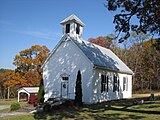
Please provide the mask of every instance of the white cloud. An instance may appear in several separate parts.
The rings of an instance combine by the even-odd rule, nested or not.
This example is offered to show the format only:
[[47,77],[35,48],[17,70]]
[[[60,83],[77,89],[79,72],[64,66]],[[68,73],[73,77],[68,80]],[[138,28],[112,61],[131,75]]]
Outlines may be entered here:
[[59,32],[45,31],[35,31],[27,30],[29,31],[25,30],[27,31],[13,31],[16,32],[23,34],[32,36],[45,39],[52,40],[55,38],[60,37],[61,37],[61,34]]
[[43,30],[42,28],[39,30],[35,30],[32,28],[28,28],[30,29],[23,30],[19,28],[16,28],[18,27],[14,24],[7,21],[1,20],[0,21],[0,26],[3,25],[4,25],[6,30],[12,32],[18,33],[31,36],[35,37],[40,38],[51,40],[52,40],[58,37],[58,38],[61,37],[61,33],[59,32],[54,31],[50,30],[44,28]]

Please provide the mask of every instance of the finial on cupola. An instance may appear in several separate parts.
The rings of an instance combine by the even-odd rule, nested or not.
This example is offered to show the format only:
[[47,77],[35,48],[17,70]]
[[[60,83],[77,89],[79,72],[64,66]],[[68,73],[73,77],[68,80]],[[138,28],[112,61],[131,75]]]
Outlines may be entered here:
[[83,31],[83,27],[85,24],[75,15],[73,14],[71,15],[63,20],[63,21],[60,22],[61,25],[63,25],[63,35],[68,34],[72,37],[75,38],[79,37],[80,39],[82,36]]

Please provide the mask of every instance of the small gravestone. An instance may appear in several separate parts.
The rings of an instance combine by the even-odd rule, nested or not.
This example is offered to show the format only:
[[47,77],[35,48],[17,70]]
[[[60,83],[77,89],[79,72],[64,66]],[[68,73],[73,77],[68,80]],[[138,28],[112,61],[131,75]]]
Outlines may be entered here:
[[154,93],[151,93],[150,96],[150,100],[154,100],[155,98]]

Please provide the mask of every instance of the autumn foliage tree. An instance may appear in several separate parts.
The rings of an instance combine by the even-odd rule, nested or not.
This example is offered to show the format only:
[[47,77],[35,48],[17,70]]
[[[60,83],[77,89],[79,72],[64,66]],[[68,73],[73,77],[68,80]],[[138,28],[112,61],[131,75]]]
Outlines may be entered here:
[[[127,60],[126,64],[132,69],[134,73],[133,80],[133,90],[135,91],[139,91],[143,92],[145,91],[160,90],[160,69],[160,63],[159,65],[160,57],[160,53],[159,46],[160,42],[159,39],[150,39],[136,44],[135,42],[127,51],[127,57],[126,55]],[[123,58],[122,61],[124,61]]]
[[45,46],[43,46],[35,45],[31,47],[31,48],[23,50],[17,55],[15,56],[14,61],[13,63],[16,67],[15,71],[8,72],[6,75],[5,80],[6,81],[5,84],[6,87],[21,86],[39,86],[41,78],[42,78],[42,71],[41,67],[44,62],[48,56],[50,52],[48,48]]
[[0,69],[0,98],[5,98],[6,97],[7,89],[6,90],[4,83],[5,85],[6,80],[5,82],[5,77],[8,72],[13,70],[5,69]]
[[148,82],[148,86],[145,86],[149,88],[147,89],[154,90],[158,90],[160,88],[159,83],[160,85],[160,52],[159,47],[160,41],[157,39],[149,39],[148,41],[144,42],[142,46],[143,50],[143,53],[141,57],[142,57],[142,67],[144,68],[142,68],[145,73],[144,75],[143,73],[144,77],[143,75],[144,80]]
[[110,48],[111,47],[113,38],[112,38],[108,36],[100,36],[96,38],[89,38],[88,41],[101,46],[106,48]]
[[[133,43],[130,43],[129,47],[125,45],[124,44],[123,48],[121,43],[121,47],[116,44],[112,43],[112,44],[110,47],[111,50],[128,66],[132,69],[134,73],[133,78],[133,91],[139,91],[143,92],[145,91],[160,90],[160,39],[148,39],[147,41],[147,35],[146,35],[142,33],[140,34],[133,34],[132,38],[130,38],[132,42]],[[103,47],[105,47],[105,44],[107,44],[100,41],[103,39],[91,39],[90,42],[92,42]],[[122,43],[129,42],[131,42],[128,40]]]

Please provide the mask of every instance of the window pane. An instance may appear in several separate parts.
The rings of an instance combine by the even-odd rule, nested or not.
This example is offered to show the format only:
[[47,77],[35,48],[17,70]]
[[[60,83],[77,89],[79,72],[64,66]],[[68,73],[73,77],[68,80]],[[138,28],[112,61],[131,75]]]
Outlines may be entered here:
[[68,80],[70,78],[68,77],[62,77],[62,80]]
[[126,79],[127,78],[123,77],[123,91],[126,90]]
[[107,79],[107,93],[108,91],[108,85],[109,77],[108,75],[106,81]]
[[77,24],[76,30],[76,34],[79,34],[80,30],[80,26]]
[[70,24],[66,24],[66,33],[69,33],[70,31]]
[[105,76],[101,75],[101,94],[103,91],[103,83],[104,77]]
[[105,76],[103,75],[101,75],[101,94],[104,90],[105,92]]
[[113,80],[114,78],[113,82],[114,80],[113,87],[113,92],[117,91],[116,90],[117,80],[117,78],[114,74]]
[[118,91],[119,91],[119,86],[120,82],[119,84],[119,79],[115,74],[113,78],[114,78],[113,82],[114,80],[113,87],[113,92]]
[[126,77],[126,91],[128,91],[128,77]]
[[119,91],[119,86],[120,82],[118,77],[117,83],[118,81],[117,87],[117,91]]

